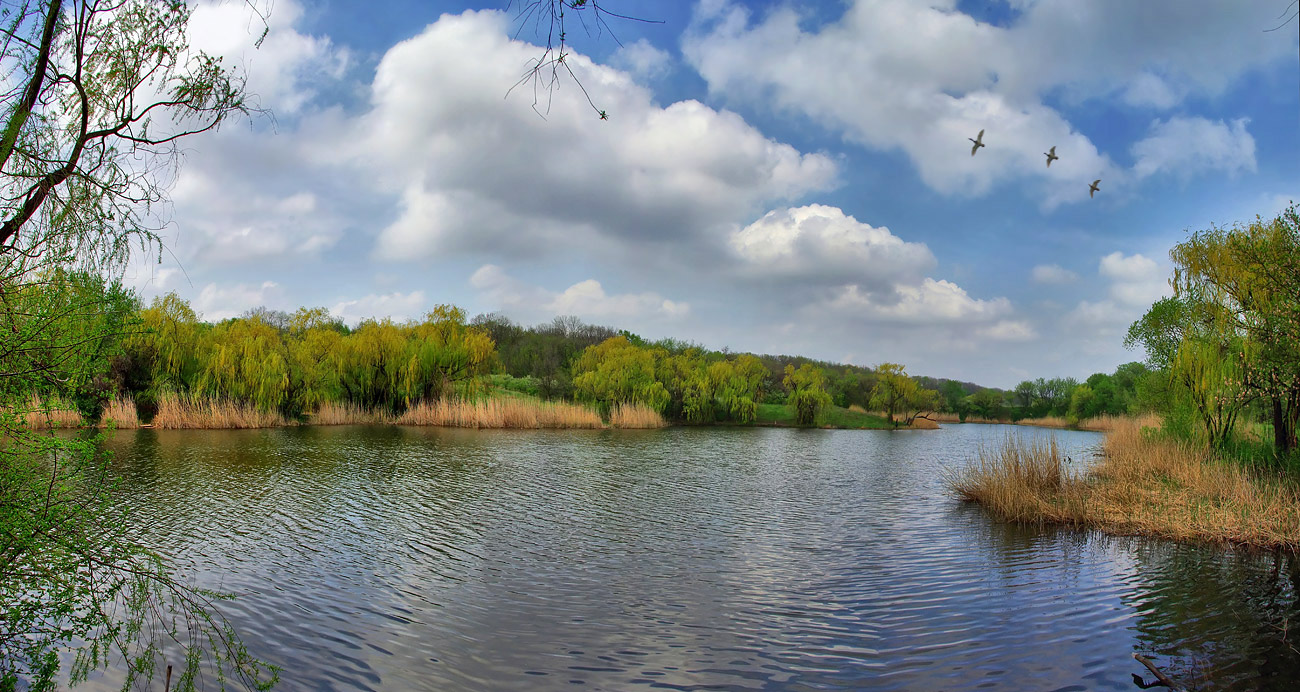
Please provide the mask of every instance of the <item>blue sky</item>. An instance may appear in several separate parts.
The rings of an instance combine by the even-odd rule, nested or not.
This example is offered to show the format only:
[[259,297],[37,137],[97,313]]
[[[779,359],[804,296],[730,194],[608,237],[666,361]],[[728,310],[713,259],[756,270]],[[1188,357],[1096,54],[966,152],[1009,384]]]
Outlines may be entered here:
[[[127,277],[147,297],[175,290],[211,320],[258,307],[325,306],[351,323],[369,316],[416,317],[438,303],[456,303],[474,314],[496,310],[528,325],[566,313],[655,337],[672,336],[732,350],[798,354],[865,365],[902,361],[911,372],[1007,387],[1029,376],[1086,376],[1143,355],[1122,349],[1123,331],[1167,286],[1169,248],[1191,230],[1276,214],[1300,193],[1300,22],[1270,33],[1286,3],[1279,0],[994,0],[604,3],[605,7],[662,23],[611,22],[618,40],[571,29],[571,65],[608,121],[601,121],[571,79],[561,82],[542,118],[528,89],[510,90],[542,40],[501,3],[276,1],[265,43],[251,47],[261,28],[241,2],[199,6],[192,23],[192,43],[240,65],[261,105],[271,111],[191,142],[176,182],[162,257],[140,258]],[[982,128],[986,147],[972,158],[968,139]],[[1061,157],[1048,169],[1043,153],[1052,145]],[[1089,199],[1087,184],[1098,177],[1101,192]]]

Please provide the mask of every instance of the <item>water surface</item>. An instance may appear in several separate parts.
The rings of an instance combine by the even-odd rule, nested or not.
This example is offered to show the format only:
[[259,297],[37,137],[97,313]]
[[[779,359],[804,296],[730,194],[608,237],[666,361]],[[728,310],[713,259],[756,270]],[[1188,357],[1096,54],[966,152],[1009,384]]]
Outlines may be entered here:
[[[1292,689],[1300,660],[1288,627],[1296,619],[1300,570],[1288,558],[1001,523],[947,495],[940,472],[967,462],[979,444],[997,444],[1012,428],[956,424],[939,431],[859,431],[677,428],[658,431],[475,431],[386,427],[299,428],[267,431],[125,431],[110,440],[149,543],[187,568],[198,584],[234,592],[240,598],[223,607],[257,656],[283,667],[282,690],[547,690],[551,689],[878,690],[1129,690],[1138,650],[1201,689]],[[1075,459],[1084,459],[1101,438],[1093,433],[1015,428],[1020,436],[1055,436]],[[86,687],[110,687],[112,673]]]

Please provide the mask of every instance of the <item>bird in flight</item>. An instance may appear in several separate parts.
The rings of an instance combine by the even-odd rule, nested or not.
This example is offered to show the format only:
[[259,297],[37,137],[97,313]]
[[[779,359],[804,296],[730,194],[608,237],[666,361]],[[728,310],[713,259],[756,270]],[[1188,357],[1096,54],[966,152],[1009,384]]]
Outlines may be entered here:
[[1096,191],[1099,191],[1100,178],[1092,182],[1090,186],[1090,198],[1094,197]]
[[1047,158],[1047,167],[1050,168],[1051,162],[1060,158],[1060,157],[1055,154],[1055,146],[1052,146],[1047,153],[1045,151],[1045,155]]
[[971,150],[971,155],[974,156],[979,148],[987,146],[982,143],[982,139],[984,132],[982,128],[975,139],[968,138],[968,140],[974,142],[973,146]]

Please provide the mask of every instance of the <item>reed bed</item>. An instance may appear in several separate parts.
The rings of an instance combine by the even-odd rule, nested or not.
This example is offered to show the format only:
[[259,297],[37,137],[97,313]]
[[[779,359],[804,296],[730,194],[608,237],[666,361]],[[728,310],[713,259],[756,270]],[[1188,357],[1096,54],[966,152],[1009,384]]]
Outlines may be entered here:
[[1070,471],[1054,442],[1028,442],[1010,437],[1000,449],[981,449],[976,460],[967,469],[946,475],[948,486],[963,500],[980,503],[1002,519],[1032,523],[1057,523],[1096,527],[1114,534],[1161,536],[1181,540],[1200,540],[1268,547],[1300,547],[1300,491],[1295,482],[1279,475],[1257,473],[1218,459],[1205,448],[1144,432],[1139,421],[1119,420],[1106,436],[1101,457],[1087,473]]
[[70,408],[57,399],[46,401],[34,394],[29,399],[25,408],[22,412],[24,423],[28,429],[36,430],[62,428],[77,428],[83,424],[83,419],[79,412]]
[[1036,427],[1061,428],[1069,428],[1071,424],[1066,418],[1058,416],[1044,416],[1046,417],[1028,418],[1020,419],[1014,423],[1020,425]]
[[112,427],[119,429],[133,429],[141,427],[135,404],[132,400],[119,395],[109,402],[104,411],[97,426],[101,428]]
[[393,417],[380,411],[368,410],[356,405],[345,402],[322,402],[316,411],[309,416],[309,424],[323,426],[342,425],[387,424],[393,422]]
[[616,405],[611,409],[609,423],[610,427],[628,429],[653,429],[667,427],[668,423],[663,418],[661,414],[650,407],[634,403]]
[[204,399],[165,393],[159,400],[157,413],[153,420],[153,427],[168,429],[239,429],[280,427],[290,425],[289,421],[277,412],[261,410],[254,406],[218,399]]
[[512,398],[499,398],[475,401],[445,399],[435,402],[426,402],[409,409],[394,421],[401,425],[460,427],[474,428],[605,428],[599,415],[593,410],[576,404]]
[[1076,427],[1081,430],[1108,432],[1131,425],[1135,425],[1139,428],[1160,428],[1163,419],[1158,414],[1148,413],[1136,417],[1128,416],[1105,415],[1087,419],[1080,421]]
[[931,418],[916,417],[912,422],[910,428],[926,430],[933,429],[938,429],[941,427],[940,422]]

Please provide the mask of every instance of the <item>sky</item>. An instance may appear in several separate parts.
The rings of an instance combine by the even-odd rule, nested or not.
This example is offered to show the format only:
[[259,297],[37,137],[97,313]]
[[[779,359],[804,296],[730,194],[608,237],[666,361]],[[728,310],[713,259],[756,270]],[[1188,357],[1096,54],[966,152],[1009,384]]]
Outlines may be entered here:
[[[1287,0],[865,0],[765,2],[604,0],[601,7],[649,21],[611,19],[603,32],[584,31],[591,10],[570,12],[568,74],[549,90],[522,80],[546,39],[506,1],[467,4],[435,1],[274,0],[267,36],[245,2],[200,4],[190,23],[190,42],[242,71],[259,113],[188,141],[164,220],[164,252],[136,258],[125,278],[146,300],[173,290],[213,322],[256,308],[325,307],[352,325],[369,317],[418,318],[437,304],[453,303],[473,315],[495,311],[528,326],[565,314],[655,338],[674,337],[715,349],[798,355],[865,366],[899,361],[909,372],[1006,388],[1028,377],[1086,376],[1144,356],[1122,346],[1126,327],[1168,290],[1169,249],[1191,231],[1273,217],[1300,195],[1300,19],[1276,31]],[[970,140],[982,129],[984,146],[972,157]]]

